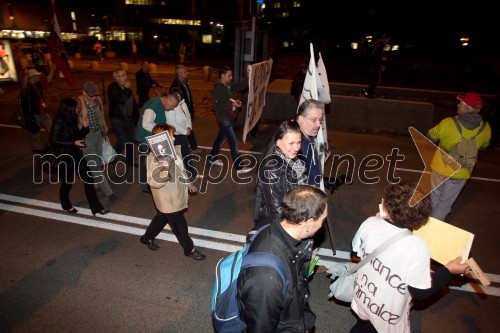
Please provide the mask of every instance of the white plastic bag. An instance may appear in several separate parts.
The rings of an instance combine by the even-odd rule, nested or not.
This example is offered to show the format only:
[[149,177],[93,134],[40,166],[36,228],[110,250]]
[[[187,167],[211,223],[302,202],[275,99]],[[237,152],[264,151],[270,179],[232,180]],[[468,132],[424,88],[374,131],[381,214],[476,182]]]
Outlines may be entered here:
[[337,278],[331,283],[330,287],[330,291],[329,297],[333,297],[332,296],[341,301],[351,303],[353,299],[354,293],[354,288],[356,276],[356,273],[348,274],[352,267],[356,265],[355,263],[339,263],[326,272],[332,275],[332,280],[336,276]]
[[117,153],[111,144],[108,137],[103,138],[102,149],[102,156],[101,156],[104,162],[102,163],[105,165],[114,161],[116,158]]

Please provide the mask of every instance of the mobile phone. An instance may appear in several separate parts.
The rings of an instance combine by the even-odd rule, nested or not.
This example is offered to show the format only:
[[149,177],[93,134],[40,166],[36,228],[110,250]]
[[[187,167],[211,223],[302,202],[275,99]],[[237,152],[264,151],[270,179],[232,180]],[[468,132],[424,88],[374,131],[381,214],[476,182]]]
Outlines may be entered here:
[[379,216],[382,218],[386,217],[387,215],[384,209],[382,204],[379,204]]

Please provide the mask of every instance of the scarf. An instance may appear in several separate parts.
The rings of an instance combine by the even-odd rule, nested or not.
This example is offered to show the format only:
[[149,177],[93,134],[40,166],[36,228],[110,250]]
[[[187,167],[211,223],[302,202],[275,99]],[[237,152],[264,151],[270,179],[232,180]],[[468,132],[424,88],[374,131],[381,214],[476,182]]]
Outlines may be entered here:
[[481,123],[482,119],[481,115],[478,113],[472,112],[468,112],[458,116],[458,119],[462,125],[463,126],[470,130],[477,128]]
[[276,146],[274,152],[274,153],[285,161],[289,167],[291,167],[295,174],[296,174],[298,182],[298,185],[302,185],[307,184],[307,177],[305,165],[303,161],[297,157],[296,157],[292,159],[286,157],[279,148],[279,147]]

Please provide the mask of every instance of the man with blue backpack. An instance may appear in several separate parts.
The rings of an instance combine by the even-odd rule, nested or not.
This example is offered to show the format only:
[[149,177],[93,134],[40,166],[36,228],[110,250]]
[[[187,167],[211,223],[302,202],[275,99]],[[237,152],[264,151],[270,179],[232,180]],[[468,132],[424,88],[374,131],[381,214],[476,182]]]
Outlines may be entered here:
[[[313,242],[311,238],[322,226],[327,217],[327,197],[322,191],[315,187],[307,185],[300,185],[289,191],[285,196],[282,203],[283,209],[279,223],[263,226],[242,250],[234,253],[219,262],[216,272],[217,276],[212,299],[212,315],[216,332],[309,332],[313,329],[316,317],[310,308],[308,302],[310,295],[308,284],[309,263],[312,255]],[[228,286],[227,279],[229,274],[234,282]],[[232,316],[227,313],[227,308],[233,308]],[[227,284],[222,283],[225,279]]]

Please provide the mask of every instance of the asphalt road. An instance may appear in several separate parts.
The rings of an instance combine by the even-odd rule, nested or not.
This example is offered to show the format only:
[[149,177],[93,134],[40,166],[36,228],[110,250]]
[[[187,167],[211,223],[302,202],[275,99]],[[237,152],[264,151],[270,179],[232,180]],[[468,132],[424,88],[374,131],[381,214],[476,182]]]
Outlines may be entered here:
[[[16,91],[5,89],[7,93],[0,100],[0,143],[3,148],[0,171],[0,332],[212,332],[210,317],[210,299],[214,278],[214,268],[219,259],[241,246],[247,231],[253,226],[254,172],[235,182],[228,173],[221,182],[213,180],[220,169],[204,170],[204,183],[197,184],[204,192],[192,198],[186,215],[195,244],[208,258],[200,263],[186,257],[170,232],[166,229],[159,237],[160,250],[152,252],[138,241],[155,212],[151,196],[140,192],[136,169],[125,171],[120,162],[110,174],[118,200],[109,203],[100,192],[103,204],[113,212],[101,218],[92,217],[86,202],[82,184],[77,181],[70,195],[79,212],[76,216],[65,214],[59,205],[57,184],[51,184],[45,175],[34,170],[27,132],[13,126],[10,116]],[[450,286],[426,302],[417,304],[418,311],[413,311],[412,323],[415,332],[496,332],[499,325],[498,312],[500,305],[500,266],[496,257],[500,247],[498,227],[500,188],[498,152],[482,154],[472,179],[454,206],[449,222],[476,234],[471,254],[493,282],[492,286],[483,289],[473,277],[455,278]],[[371,185],[359,181],[359,164],[368,156],[375,154],[385,157],[396,147],[406,158],[398,165],[395,175],[406,180],[418,180],[423,166],[410,136],[391,137],[329,131],[328,136],[334,155],[352,154],[356,161],[352,167],[353,184],[343,186],[331,199],[329,205],[329,225],[334,237],[336,255],[332,257],[331,242],[326,227],[320,238],[322,264],[329,266],[333,261],[346,260],[350,255],[350,242],[359,224],[375,212],[383,190],[387,184],[387,164],[369,175],[380,179]],[[348,332],[355,319],[349,307],[328,299],[330,278],[324,274],[316,274],[311,281],[311,304],[318,317],[316,332]],[[109,84],[110,72],[97,72],[81,67],[76,72],[77,84],[69,90],[59,78],[48,91],[49,109],[53,110],[59,96],[78,94],[80,85],[87,80],[99,81],[103,74]],[[197,104],[201,110],[194,123],[199,145],[205,148],[197,167],[205,168],[203,160],[215,137],[217,129],[213,115],[201,104]],[[266,136],[273,131],[272,124],[263,124],[258,135],[239,145],[243,152],[253,155],[259,151]],[[197,103],[202,103],[211,84],[193,71],[191,83]],[[173,77],[173,71],[166,70],[154,75],[167,85]],[[241,124],[236,131],[241,134]]]

